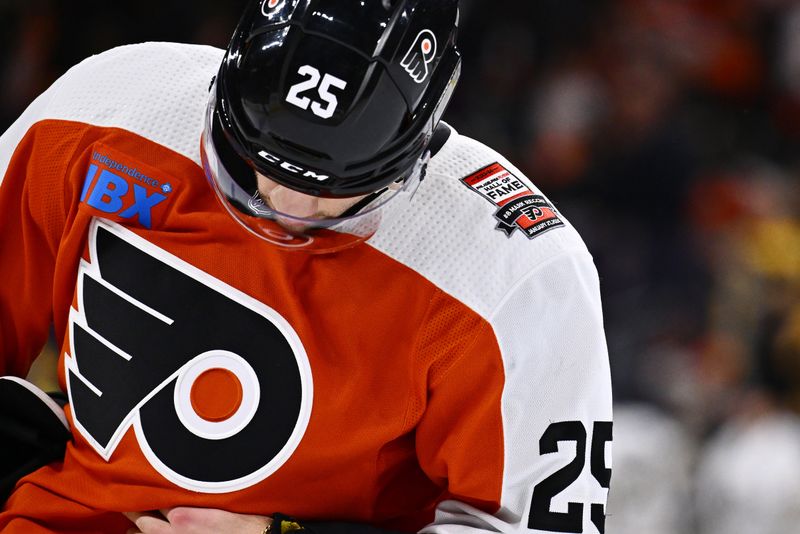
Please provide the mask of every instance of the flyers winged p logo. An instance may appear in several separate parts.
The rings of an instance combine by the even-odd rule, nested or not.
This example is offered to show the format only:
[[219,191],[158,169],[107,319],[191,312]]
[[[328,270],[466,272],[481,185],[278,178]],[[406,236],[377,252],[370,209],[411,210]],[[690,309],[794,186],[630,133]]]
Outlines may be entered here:
[[172,483],[195,492],[225,493],[250,487],[276,472],[292,455],[304,435],[310,417],[313,395],[313,379],[304,346],[291,325],[275,310],[176,257],[116,223],[96,218],[88,230],[89,261],[81,261],[77,283],[77,305],[70,312],[68,353],[63,354],[67,388],[75,427],[84,440],[106,461],[127,461],[117,448],[130,434],[151,467]]
[[275,10],[282,2],[282,0],[265,0],[262,6],[262,14],[265,16],[269,16],[271,12]]
[[437,41],[435,36],[431,30],[424,30],[419,33],[414,42],[402,61],[401,64],[416,83],[422,83],[428,78],[429,72],[429,65],[435,57],[437,52]]

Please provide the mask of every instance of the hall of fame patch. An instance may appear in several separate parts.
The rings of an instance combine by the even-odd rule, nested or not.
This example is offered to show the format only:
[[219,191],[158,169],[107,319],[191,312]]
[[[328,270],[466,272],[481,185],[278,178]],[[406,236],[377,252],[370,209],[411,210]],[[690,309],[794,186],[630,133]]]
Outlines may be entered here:
[[535,192],[532,188],[497,162],[492,164],[461,180],[468,187],[496,206],[498,210],[494,215],[498,222],[497,229],[503,232],[510,238],[515,231],[519,230],[530,239],[552,229],[564,226],[564,222],[560,219],[556,210],[544,196]]

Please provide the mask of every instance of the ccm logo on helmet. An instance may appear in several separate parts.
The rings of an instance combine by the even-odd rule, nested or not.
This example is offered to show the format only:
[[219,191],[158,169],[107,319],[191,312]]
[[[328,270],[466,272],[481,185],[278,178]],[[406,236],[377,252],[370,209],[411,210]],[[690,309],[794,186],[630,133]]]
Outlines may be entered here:
[[414,42],[402,61],[401,64],[416,83],[423,83],[427,78],[429,74],[429,70],[428,66],[435,58],[437,51],[437,41],[435,36],[431,30],[424,30],[419,33]]
[[308,178],[312,178],[321,182],[331,179],[329,175],[321,175],[288,162],[284,161],[272,154],[262,150],[258,154],[267,161],[274,164],[278,165],[282,168],[290,172],[301,175]]

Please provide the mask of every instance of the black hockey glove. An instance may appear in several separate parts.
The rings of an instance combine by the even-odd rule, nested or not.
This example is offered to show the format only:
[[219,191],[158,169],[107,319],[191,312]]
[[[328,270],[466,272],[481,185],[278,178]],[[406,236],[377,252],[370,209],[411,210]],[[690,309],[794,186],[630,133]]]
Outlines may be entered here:
[[19,479],[31,472],[49,463],[63,458],[66,444],[71,438],[62,407],[65,399],[56,395],[48,395],[29,382],[15,377],[0,377],[0,450],[0,505],[5,502]]

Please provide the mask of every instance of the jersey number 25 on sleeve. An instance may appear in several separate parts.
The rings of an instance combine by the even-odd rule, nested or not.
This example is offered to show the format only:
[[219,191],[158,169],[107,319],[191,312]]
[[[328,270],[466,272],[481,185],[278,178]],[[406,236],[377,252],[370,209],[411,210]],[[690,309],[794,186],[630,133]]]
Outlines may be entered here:
[[[570,502],[566,512],[554,512],[550,510],[552,499],[571,485],[580,477],[585,464],[587,440],[587,432],[582,421],[566,421],[551,424],[539,440],[540,454],[549,454],[558,452],[558,442],[574,441],[576,445],[575,459],[536,485],[534,489],[528,524],[529,529],[553,532],[583,533],[583,515],[584,505],[580,503]],[[605,444],[612,440],[612,422],[595,422],[593,426],[591,449],[590,453],[591,473],[603,488],[609,489],[611,470],[605,466]],[[600,533],[604,534],[605,510],[603,504],[591,504],[591,521]]]

